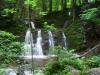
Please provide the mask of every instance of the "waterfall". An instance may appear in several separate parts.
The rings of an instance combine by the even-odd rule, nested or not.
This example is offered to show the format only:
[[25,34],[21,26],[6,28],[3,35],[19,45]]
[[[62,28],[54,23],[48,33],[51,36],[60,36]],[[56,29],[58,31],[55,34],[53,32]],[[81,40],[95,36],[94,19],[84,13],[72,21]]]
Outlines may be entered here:
[[53,50],[54,50],[54,42],[53,35],[51,31],[48,31],[49,37],[49,48]]
[[65,35],[63,31],[62,34],[63,40],[64,48],[68,48],[67,40]]
[[25,39],[25,43],[24,48],[25,49],[24,54],[27,55],[31,55],[32,53],[31,52],[33,51],[31,51],[34,47],[33,41],[33,37],[30,29],[28,29],[26,33]]
[[34,22],[31,21],[31,23],[32,29],[36,29],[35,26]]
[[30,44],[34,41],[33,40],[32,34],[30,29],[28,29],[26,33],[25,40],[25,41],[26,44]]
[[42,41],[41,30],[39,28],[38,32],[37,41],[35,47],[35,51],[34,55],[43,55],[42,45]]
[[71,11],[70,12],[69,10],[68,15],[71,16]]

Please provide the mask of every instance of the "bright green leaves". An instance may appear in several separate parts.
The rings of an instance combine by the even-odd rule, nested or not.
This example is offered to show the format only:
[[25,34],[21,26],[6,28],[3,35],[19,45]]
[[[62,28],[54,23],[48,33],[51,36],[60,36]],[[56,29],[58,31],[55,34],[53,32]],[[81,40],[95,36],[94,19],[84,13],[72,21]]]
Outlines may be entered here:
[[95,2],[97,0],[88,0],[88,2]]
[[85,62],[86,60],[85,65],[86,63],[89,67],[93,68],[94,67],[100,67],[100,55],[96,55],[98,56],[92,56],[86,59]]
[[98,9],[96,8],[90,8],[92,9],[85,10],[80,16],[81,19],[84,20],[88,20],[96,17]]
[[55,29],[54,24],[49,25],[48,22],[44,22],[44,28],[46,31],[50,30],[54,31],[52,30],[56,30],[56,27]]
[[7,63],[7,64],[12,62],[17,59],[15,58],[20,54],[22,50],[21,43],[17,41],[16,36],[15,36],[11,33],[6,32],[2,31],[0,31],[0,57],[3,57],[1,58],[0,58],[0,62],[2,60],[1,64],[2,63]]
[[8,15],[13,14],[17,11],[13,8],[5,8],[4,10],[3,8],[2,15],[3,16],[10,16]]
[[36,8],[36,4],[37,0],[25,0],[25,5],[31,5],[33,9],[35,6]]
[[[0,10],[1,8],[0,12],[1,16],[9,16],[15,13],[16,13],[16,0],[3,0],[1,1],[1,5]],[[2,6],[2,4],[3,4],[3,5]]]
[[2,37],[4,39],[15,40],[16,37],[11,33],[7,32],[7,33],[3,31],[0,31],[0,41]]

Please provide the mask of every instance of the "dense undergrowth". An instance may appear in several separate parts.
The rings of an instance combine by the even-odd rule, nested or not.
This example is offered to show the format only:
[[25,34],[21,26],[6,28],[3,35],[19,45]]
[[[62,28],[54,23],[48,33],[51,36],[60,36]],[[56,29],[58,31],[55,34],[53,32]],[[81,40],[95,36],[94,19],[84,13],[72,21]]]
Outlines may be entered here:
[[99,54],[98,56],[91,56],[87,58],[83,57],[81,58],[77,58],[77,54],[74,53],[74,49],[69,50],[69,51],[64,49],[59,46],[60,47],[57,47],[56,46],[55,51],[58,56],[58,60],[56,61],[53,60],[53,62],[51,59],[50,63],[48,63],[45,67],[44,71],[45,75],[73,75],[72,69],[73,70],[78,70],[80,74],[78,75],[89,75],[88,72],[89,69],[97,67],[100,67],[100,61],[99,56],[100,58]]
[[85,47],[85,40],[86,42],[85,37],[84,29],[80,21],[78,21],[80,20],[76,21],[69,26],[68,27],[65,31],[66,34],[70,41],[69,40],[70,46],[70,48],[76,48],[74,49],[79,50]]
[[[65,10],[63,4],[66,2],[62,2],[62,5],[59,1],[57,4],[56,0],[53,0],[54,2],[50,2],[54,5],[51,4],[53,7],[50,8],[49,5],[50,1],[49,3],[47,0],[42,0],[40,1],[46,1],[42,3],[44,4],[43,9],[41,9],[42,2],[39,2],[40,0],[32,0],[28,3],[28,0],[22,1],[22,5],[21,3],[20,5],[20,0],[18,0],[19,2],[17,5],[16,4],[17,1],[15,0],[1,0],[0,5],[0,30],[4,30],[2,31],[0,31],[0,69],[1,69],[8,66],[13,64],[20,63],[18,56],[19,55],[22,53],[22,45],[19,41],[17,37],[12,34],[19,35],[20,35],[23,37],[25,36],[23,35],[26,30],[28,26],[25,22],[28,20],[26,19],[30,14],[31,16],[30,20],[33,21],[35,21],[36,25],[36,27],[41,28],[42,28],[46,31],[50,30],[54,32],[54,31],[58,30],[59,32],[59,28],[60,26],[62,30],[61,31],[65,32],[66,35],[69,41],[69,48],[67,49],[62,48],[61,46],[55,47],[54,52],[54,54],[58,56],[58,60],[55,61],[51,60],[50,61],[45,67],[44,72],[45,75],[72,75],[72,70],[79,70],[80,74],[81,75],[89,75],[88,72],[89,69],[94,68],[100,67],[100,55],[95,55],[85,58],[86,57],[78,58],[77,59],[77,54],[74,52],[80,52],[92,47],[99,41],[100,41],[100,4],[99,4],[95,2],[100,2],[99,0],[90,0],[94,2],[85,2],[85,3],[83,2],[88,0],[83,0],[82,3],[78,1],[80,1],[81,0],[76,0],[78,2],[73,2],[74,0],[72,1],[70,0],[64,5],[68,7]],[[27,12],[27,8],[28,4],[32,7],[29,9],[33,12]],[[0,75],[2,75],[2,73],[0,70]],[[63,29],[65,23],[66,27],[64,28]],[[93,5],[92,7],[91,9],[91,5]],[[52,9],[52,11],[49,10],[50,9]],[[60,0],[63,1],[65,1],[64,0]],[[46,8],[44,8],[45,5]],[[38,12],[37,13],[37,14],[34,13]],[[97,4],[99,5],[94,5]],[[17,6],[16,8],[15,5]],[[65,22],[70,22],[68,23]]]
[[[91,56],[87,58],[83,57],[81,58],[77,58],[77,54],[75,53],[75,49],[66,49],[60,46],[56,46],[58,47],[55,47],[53,54],[56,54],[58,56],[58,60],[54,61],[50,60],[50,61],[45,67],[44,71],[45,75],[72,75],[72,70],[79,70],[80,74],[81,75],[89,75],[87,71],[92,68],[100,67],[100,55],[97,56],[93,55],[95,56]],[[1,62],[0,62],[2,65],[1,64],[0,68],[8,67],[7,66],[11,65],[11,63],[18,63],[19,58],[17,56],[21,54],[22,49],[21,45],[22,46],[18,41],[16,37],[17,36],[15,36],[11,33],[6,32],[2,31],[0,31],[0,53],[1,59],[0,57]],[[1,71],[0,73],[2,73],[1,69],[0,71]]]
[[16,36],[15,36],[11,33],[3,31],[0,31],[0,58],[1,56],[0,61],[1,66],[3,64],[7,64],[8,65],[16,61],[17,61],[18,57],[18,55],[20,55],[22,51],[22,47],[20,46],[22,46],[20,42],[19,43]]

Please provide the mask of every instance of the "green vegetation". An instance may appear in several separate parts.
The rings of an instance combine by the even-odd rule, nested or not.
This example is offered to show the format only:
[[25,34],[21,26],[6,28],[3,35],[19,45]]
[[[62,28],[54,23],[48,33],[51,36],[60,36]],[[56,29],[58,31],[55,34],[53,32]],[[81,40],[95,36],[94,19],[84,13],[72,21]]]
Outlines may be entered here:
[[77,50],[79,50],[85,47],[85,40],[86,42],[85,37],[84,29],[80,21],[77,21],[73,23],[65,30],[66,34],[70,40],[71,46],[71,48],[73,48]]
[[57,56],[58,54],[58,59],[59,60],[55,61],[50,60],[52,61],[46,65],[45,69],[44,73],[45,71],[45,75],[68,75],[71,73],[68,73],[75,69],[82,70],[82,71],[87,69],[87,67],[84,62],[83,59],[81,59],[74,57],[77,55],[75,54],[74,53],[74,49],[67,51],[59,46],[55,48],[55,52]]
[[96,67],[100,67],[100,58],[99,60],[100,56],[100,55],[96,55],[98,56],[92,56],[84,60],[86,61],[85,64],[86,64],[91,68]]
[[56,27],[55,29],[54,24],[49,25],[48,22],[44,22],[43,27],[44,25],[44,30],[49,31],[47,30],[56,31]]
[[80,15],[82,20],[89,20],[95,18],[97,14],[98,10],[97,8],[92,8],[87,10],[86,10]]
[[[64,32],[67,38],[69,47],[66,49],[61,46],[55,46],[55,49],[53,50],[50,49],[53,54],[57,55],[57,60],[50,60],[48,64],[44,67],[44,74],[47,75],[73,75],[72,70],[77,70],[79,71],[79,75],[89,75],[88,72],[88,70],[92,68],[96,68],[100,67],[100,54],[98,51],[99,49],[100,51],[100,47],[98,47],[94,50],[98,50],[91,53],[87,54],[88,57],[85,57],[85,54],[83,57],[79,58],[78,59],[77,54],[81,54],[82,55],[99,43],[100,39],[100,0],[0,0],[0,70],[0,75],[3,75],[3,71],[2,68],[5,68],[11,66],[19,66],[19,64],[23,64],[27,63],[25,62],[18,57],[23,51],[23,42],[26,30],[27,30],[31,22],[35,22],[34,23],[37,31],[37,28],[45,30],[42,32],[50,30],[51,31],[54,33],[53,38],[54,36],[54,41],[55,45],[57,45],[61,44],[62,46],[62,43],[58,43],[62,40],[61,34],[59,37],[59,33],[60,33]],[[48,47],[47,40],[48,36],[47,36],[44,34],[43,34],[43,43],[45,42],[45,46],[46,48]],[[39,71],[38,73],[37,71],[37,75],[40,75]],[[95,55],[96,52],[99,54],[97,55]],[[34,35],[33,37],[36,39],[36,38]],[[36,30],[32,31],[35,32],[35,31]],[[36,42],[35,39],[34,42]],[[46,41],[44,41],[45,40],[46,38]],[[43,45],[44,47],[44,44],[42,44]],[[56,43],[57,40],[57,44]]]
[[4,31],[0,31],[0,58],[1,56],[0,60],[0,64],[9,64],[17,60],[18,56],[19,55],[20,55],[22,50],[21,45],[21,43],[17,41],[16,36],[15,36],[11,33],[6,32]]
[[55,48],[55,52],[58,57],[58,60],[56,61],[51,60],[46,66],[44,71],[45,75],[73,75],[72,72],[72,70],[79,70],[79,72],[80,74],[78,75],[89,75],[88,72],[89,69],[92,68],[100,67],[100,58],[99,60],[100,56],[100,55],[96,56],[95,55],[88,58],[78,58],[74,56],[78,56],[73,52],[76,50],[72,49],[67,51],[61,47],[59,46]]

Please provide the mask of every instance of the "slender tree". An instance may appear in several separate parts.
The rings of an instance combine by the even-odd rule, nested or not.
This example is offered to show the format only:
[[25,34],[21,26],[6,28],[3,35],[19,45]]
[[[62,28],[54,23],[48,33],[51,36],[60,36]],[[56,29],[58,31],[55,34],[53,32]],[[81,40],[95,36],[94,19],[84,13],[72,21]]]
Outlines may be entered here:
[[42,2],[42,7],[43,11],[46,11],[46,0],[41,0]]
[[63,3],[63,10],[66,10],[67,6],[66,8],[67,4],[66,6],[67,3],[67,0],[64,0]]
[[72,0],[72,12],[73,20],[74,22],[76,15],[76,11],[75,13],[76,9],[76,0]]
[[63,10],[63,8],[64,4],[63,6],[64,0],[61,0],[61,10]]
[[52,0],[49,0],[49,13],[52,14]]
[[56,1],[56,6],[55,10],[58,11],[59,7],[59,2],[61,1],[57,0]]

